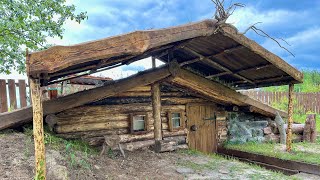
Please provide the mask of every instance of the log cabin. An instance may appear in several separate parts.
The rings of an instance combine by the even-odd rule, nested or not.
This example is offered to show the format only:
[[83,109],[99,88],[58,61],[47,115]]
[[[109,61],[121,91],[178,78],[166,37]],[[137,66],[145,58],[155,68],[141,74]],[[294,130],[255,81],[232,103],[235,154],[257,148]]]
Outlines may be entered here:
[[[27,53],[27,73],[34,87],[33,96],[33,106],[0,115],[0,129],[11,127],[33,120],[39,144],[35,145],[39,152],[43,151],[41,144],[43,140],[43,116],[45,121],[57,135],[70,139],[82,139],[95,146],[100,146],[104,141],[104,137],[110,135],[119,135],[120,141],[125,149],[130,151],[145,147],[152,147],[158,152],[189,148],[209,153],[215,152],[219,144],[228,139],[228,135],[237,134],[228,130],[237,128],[244,132],[246,140],[261,137],[261,132],[275,117],[277,111],[283,117],[292,119],[292,107],[289,113],[281,111],[260,102],[238,92],[240,90],[279,85],[290,85],[292,93],[292,85],[303,81],[303,74],[277,56],[246,37],[230,24],[219,23],[215,20],[205,20],[199,22],[161,29],[135,32],[70,46],[55,46],[43,51]],[[70,74],[74,78],[129,64],[148,57],[152,57],[153,67],[123,79],[106,81],[98,87],[46,101],[36,101],[41,97],[41,93],[37,93],[38,86],[45,86],[70,79]],[[164,65],[156,66],[155,59],[162,61]],[[235,121],[234,114],[241,119],[241,124]]]

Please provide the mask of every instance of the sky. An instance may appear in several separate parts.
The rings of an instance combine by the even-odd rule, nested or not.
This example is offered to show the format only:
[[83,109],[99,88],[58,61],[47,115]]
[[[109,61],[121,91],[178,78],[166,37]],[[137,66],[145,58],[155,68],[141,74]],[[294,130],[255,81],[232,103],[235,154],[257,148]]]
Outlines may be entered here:
[[[215,9],[214,4],[209,0],[121,0],[92,0],[88,1],[74,0],[67,0],[67,4],[75,4],[77,12],[86,11],[89,19],[79,24],[71,21],[67,21],[64,26],[65,31],[63,39],[55,38],[47,38],[48,42],[52,44],[63,45],[70,45],[87,41],[95,40],[125,33],[137,30],[144,30],[168,27],[187,23],[194,22],[213,17]],[[233,0],[233,2],[238,2],[247,5],[242,8],[238,8],[227,21],[235,26],[242,32],[251,25],[257,22],[263,22],[257,25],[257,27],[268,33],[272,37],[285,39],[291,46],[280,40],[278,41],[293,53],[295,57],[280,47],[272,40],[260,36],[249,30],[246,34],[250,39],[254,40],[264,47],[282,58],[293,66],[300,70],[305,69],[313,69],[320,70],[320,48],[320,0],[306,0],[302,1],[294,0]],[[96,75],[110,77],[116,79],[125,77],[134,73],[151,67],[151,59],[146,59],[127,66],[119,67]],[[10,78],[13,76],[17,78],[25,78],[25,76],[14,73],[9,76],[0,75],[0,78]],[[225,0],[227,5],[231,1]]]

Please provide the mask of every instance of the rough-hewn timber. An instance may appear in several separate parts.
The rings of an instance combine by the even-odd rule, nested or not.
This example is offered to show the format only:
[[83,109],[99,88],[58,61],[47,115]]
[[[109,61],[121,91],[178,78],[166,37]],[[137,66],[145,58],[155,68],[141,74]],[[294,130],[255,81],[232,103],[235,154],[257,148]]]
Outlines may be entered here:
[[[135,87],[141,86],[148,85],[152,83],[163,79],[167,77],[171,74],[166,66],[150,71],[146,71],[130,77],[96,88],[80,92],[55,99],[43,102],[44,115],[57,113],[67,109],[73,108],[90,102],[99,100],[108,97],[113,96],[119,93],[124,92]],[[0,114],[0,130],[17,125],[23,123],[30,122],[32,118],[32,107],[28,107],[24,108],[10,112]]]
[[278,111],[282,117],[286,117],[287,113],[280,111],[260,102],[240,93],[239,93],[228,87],[216,82],[214,82],[200,76],[194,74],[186,70],[180,69],[176,74],[175,78],[172,78],[171,81],[174,85],[187,88],[197,93],[202,95],[206,98],[210,100],[223,102],[226,104],[232,104],[240,106],[252,106],[252,111],[258,113],[271,117],[275,117],[276,110]]

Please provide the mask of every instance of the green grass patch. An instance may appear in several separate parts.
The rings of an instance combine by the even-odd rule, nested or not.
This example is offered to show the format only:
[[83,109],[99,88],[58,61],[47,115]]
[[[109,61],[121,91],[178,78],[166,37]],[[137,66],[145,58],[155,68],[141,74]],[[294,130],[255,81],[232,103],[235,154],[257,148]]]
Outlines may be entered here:
[[[90,168],[90,164],[88,163],[88,159],[90,155],[96,155],[98,154],[98,150],[96,148],[89,146],[89,144],[83,141],[79,140],[67,140],[57,136],[51,132],[49,130],[45,125],[44,130],[44,140],[46,147],[59,151],[64,157],[69,166],[73,168],[82,167],[86,168]],[[32,141],[33,137],[33,131],[32,126],[28,126],[24,127],[24,134],[26,134]],[[26,150],[26,154],[30,153]]]
[[206,154],[198,151],[192,150],[183,150],[178,152],[189,156],[204,157],[205,161],[200,163],[191,160],[183,159],[176,164],[181,167],[186,167],[194,170],[198,172],[209,170],[210,171],[215,171],[220,172],[218,171],[222,169],[228,171],[228,175],[231,178],[237,178],[241,177],[245,177],[245,179],[269,179],[273,180],[286,179],[295,179],[285,175],[279,172],[269,171],[259,166],[252,164],[243,163],[233,158],[226,158],[222,156],[214,154]]
[[284,151],[280,149],[280,144],[270,143],[264,143],[262,144],[251,142],[244,144],[225,144],[225,148],[232,149],[249,152],[255,153],[259,154],[278,158],[282,159],[289,160],[304,162],[314,164],[319,164],[320,166],[320,138],[319,140],[318,138],[316,143],[310,143],[304,142],[298,143],[294,143],[293,146],[292,152],[289,153]]

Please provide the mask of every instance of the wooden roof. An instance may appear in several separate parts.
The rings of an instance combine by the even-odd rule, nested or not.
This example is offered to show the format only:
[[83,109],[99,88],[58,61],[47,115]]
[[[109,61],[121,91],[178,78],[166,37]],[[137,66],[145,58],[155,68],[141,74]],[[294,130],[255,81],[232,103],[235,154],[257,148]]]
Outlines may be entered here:
[[28,75],[34,78],[40,78],[42,83],[51,82],[59,78],[75,73],[87,71],[94,72],[99,69],[107,68],[121,64],[127,64],[146,57],[152,56],[156,57],[164,62],[177,61],[181,67],[211,80],[222,82],[231,86],[237,89],[244,89],[275,85],[282,85],[290,83],[301,83],[303,79],[303,74],[277,56],[262,47],[255,42],[238,33],[236,28],[227,24],[218,25],[217,20],[205,20],[200,22],[162,29],[155,30],[139,31],[90,42],[69,46],[56,46],[43,51],[31,53],[27,57],[27,71]]

